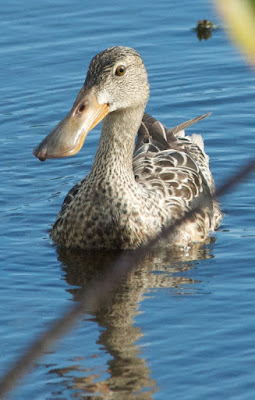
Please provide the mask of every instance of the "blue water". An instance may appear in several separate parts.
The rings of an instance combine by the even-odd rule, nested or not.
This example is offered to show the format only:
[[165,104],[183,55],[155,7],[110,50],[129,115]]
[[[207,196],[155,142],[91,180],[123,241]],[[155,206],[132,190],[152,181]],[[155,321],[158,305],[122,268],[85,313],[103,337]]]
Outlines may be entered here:
[[[78,301],[79,291],[113,261],[105,255],[77,257],[58,254],[48,234],[67,191],[90,171],[99,136],[100,126],[91,132],[83,149],[75,157],[41,163],[32,155],[32,150],[68,111],[84,81],[86,70],[92,56],[107,47],[118,44],[134,47],[140,52],[148,69],[151,91],[147,110],[169,127],[209,111],[213,115],[189,130],[203,135],[217,186],[254,155],[255,142],[254,127],[254,99],[255,75],[229,41],[223,28],[216,30],[208,41],[199,41],[192,29],[199,19],[209,18],[219,26],[223,25],[209,0],[118,2],[72,1],[12,0],[1,4],[0,44],[1,133],[0,138],[1,157],[0,166],[1,253],[0,306],[0,370],[2,375],[23,351],[25,347],[72,303]],[[150,254],[113,296],[109,304],[94,315],[84,316],[77,326],[35,364],[35,368],[10,395],[10,399],[56,400],[69,399],[170,399],[179,400],[220,399],[249,400],[255,398],[254,291],[255,184],[254,175],[220,201],[225,215],[221,228],[215,235],[215,242],[194,250],[183,260],[168,254]]]

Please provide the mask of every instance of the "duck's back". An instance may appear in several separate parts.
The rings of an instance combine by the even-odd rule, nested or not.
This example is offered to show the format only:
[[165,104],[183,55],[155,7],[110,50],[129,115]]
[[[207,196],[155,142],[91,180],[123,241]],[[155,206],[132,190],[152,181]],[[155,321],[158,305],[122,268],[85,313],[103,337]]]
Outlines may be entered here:
[[[171,129],[168,129],[158,121],[145,112],[138,134],[138,138],[134,155],[134,164],[133,162],[134,173],[138,182],[147,189],[151,187],[162,191],[162,195],[164,196],[165,206],[171,208],[175,214],[175,218],[170,217],[172,221],[183,216],[184,211],[190,210],[198,205],[201,206],[201,211],[192,216],[191,220],[194,221],[191,234],[195,242],[200,236],[205,238],[210,230],[215,230],[219,225],[222,217],[217,200],[214,197],[215,188],[213,179],[209,164],[209,158],[204,149],[204,144],[201,135],[195,134],[191,136],[186,136],[183,130],[211,114],[206,114],[191,120],[185,122]],[[187,230],[189,225],[187,221],[186,228]],[[198,229],[197,236],[195,230]]]

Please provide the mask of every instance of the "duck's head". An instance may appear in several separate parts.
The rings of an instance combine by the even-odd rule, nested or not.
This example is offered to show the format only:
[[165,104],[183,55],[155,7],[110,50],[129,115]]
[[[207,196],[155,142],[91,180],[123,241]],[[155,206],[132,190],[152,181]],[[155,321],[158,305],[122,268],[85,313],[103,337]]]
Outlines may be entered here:
[[121,110],[130,108],[145,107],[149,94],[149,87],[146,69],[140,56],[134,49],[125,47],[112,47],[96,55],[92,60],[89,66],[85,82],[76,99],[71,110],[67,115],[54,129],[35,149],[33,154],[42,161],[48,158],[56,158],[74,155],[80,150],[89,131],[95,127],[107,114]]

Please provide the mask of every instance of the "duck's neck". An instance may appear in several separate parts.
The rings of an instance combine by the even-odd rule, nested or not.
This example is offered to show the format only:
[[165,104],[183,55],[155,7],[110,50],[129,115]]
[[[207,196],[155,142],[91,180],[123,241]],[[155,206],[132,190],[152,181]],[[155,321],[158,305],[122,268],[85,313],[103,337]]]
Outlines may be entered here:
[[134,179],[133,174],[133,169],[132,164],[135,140],[135,137],[141,123],[144,111],[144,107],[133,108],[125,109],[113,112],[107,115],[103,122],[101,134],[95,159],[90,175],[91,178],[109,179],[116,180],[120,176],[125,176]]

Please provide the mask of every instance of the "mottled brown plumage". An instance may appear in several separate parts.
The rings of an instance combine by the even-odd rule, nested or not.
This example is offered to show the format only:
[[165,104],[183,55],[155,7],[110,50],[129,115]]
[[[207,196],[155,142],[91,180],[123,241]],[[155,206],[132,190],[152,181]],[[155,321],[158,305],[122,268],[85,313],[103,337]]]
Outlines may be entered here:
[[[214,183],[209,167],[209,159],[204,150],[203,140],[200,135],[185,136],[183,130],[208,115],[188,121],[169,130],[156,120],[144,112],[149,94],[149,88],[146,71],[141,58],[135,50],[123,47],[115,47],[106,50],[94,57],[90,64],[86,80],[69,114],[35,150],[34,154],[42,160],[74,154],[80,149],[88,132],[104,117],[101,135],[95,160],[90,173],[86,178],[73,187],[66,197],[51,233],[52,238],[58,245],[69,248],[135,248],[145,243],[165,226],[180,218],[202,199],[203,205],[201,211],[194,214],[171,234],[167,244],[185,246],[191,242],[204,241],[210,231],[216,229],[220,222],[221,215],[217,201],[213,199]],[[135,138],[137,131],[139,136],[135,148]]]

